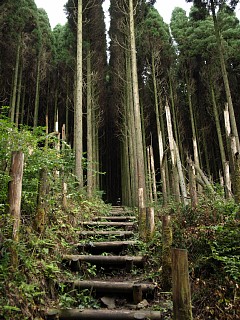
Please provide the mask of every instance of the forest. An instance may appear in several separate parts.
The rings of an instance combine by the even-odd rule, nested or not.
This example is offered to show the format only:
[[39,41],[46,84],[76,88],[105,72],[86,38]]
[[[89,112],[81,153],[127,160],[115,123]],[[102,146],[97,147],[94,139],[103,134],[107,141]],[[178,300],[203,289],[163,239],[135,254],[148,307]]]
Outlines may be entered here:
[[[236,13],[237,0],[185,0],[192,4],[189,15],[179,6],[173,10],[170,24],[165,23],[161,15],[154,7],[156,0],[110,0],[110,28],[107,32],[102,4],[105,0],[66,0],[65,9],[68,23],[51,28],[46,10],[36,7],[34,0],[0,0],[0,320],[80,319],[61,316],[45,318],[48,308],[101,308],[89,292],[81,291],[76,296],[66,291],[65,280],[80,277],[62,266],[62,256],[72,254],[73,245],[79,242],[79,233],[86,221],[95,221],[96,215],[106,217],[116,206],[136,215],[139,231],[134,234],[142,255],[150,261],[142,272],[141,279],[156,284],[163,297],[153,308],[162,313],[162,319],[186,320],[197,319],[240,319],[240,145],[238,132],[240,128],[240,23]],[[192,311],[189,315],[176,315],[174,301],[172,307],[172,248],[187,249]],[[88,264],[79,272],[83,278],[97,277],[96,270]],[[89,235],[88,242],[94,241]]]

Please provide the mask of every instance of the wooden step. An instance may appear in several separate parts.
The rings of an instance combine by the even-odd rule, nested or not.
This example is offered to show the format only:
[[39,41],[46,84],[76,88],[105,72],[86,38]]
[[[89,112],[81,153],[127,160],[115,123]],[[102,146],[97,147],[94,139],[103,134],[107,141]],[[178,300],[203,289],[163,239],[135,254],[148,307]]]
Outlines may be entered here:
[[77,235],[78,233],[80,237],[83,238],[91,236],[100,236],[98,237],[107,236],[112,236],[117,237],[126,238],[130,237],[134,235],[134,232],[132,231],[100,231],[94,230],[96,231],[77,231]]
[[136,225],[134,222],[115,222],[107,221],[109,222],[99,221],[86,221],[82,223],[83,226],[88,227],[114,227],[123,228],[127,229],[132,228]]
[[129,271],[132,269],[133,265],[141,266],[142,267],[144,263],[144,257],[142,256],[112,256],[92,255],[64,255],[63,258],[63,262],[68,264],[75,269],[79,270],[81,266],[81,262],[85,262],[90,263],[96,265],[108,267],[115,267],[122,268],[126,267]]
[[124,282],[117,282],[109,280],[110,281],[107,281],[85,280],[81,281],[78,280],[76,281],[71,282],[73,288],[84,289],[93,289],[102,293],[132,293],[133,289],[136,285],[141,287],[142,292],[147,293],[152,293],[156,290],[157,286],[151,283],[146,283]]
[[132,320],[141,319],[160,320],[162,319],[161,312],[159,311],[141,310],[141,311],[121,309],[117,310],[113,310],[101,309],[97,310],[87,309],[84,310],[80,309],[67,309],[65,310],[50,310],[47,315],[47,320],[59,319],[60,320],[82,320],[80,319],[89,320],[95,319],[102,320]]
[[112,205],[111,210],[123,210],[124,212],[125,208],[121,206],[113,206]]
[[136,220],[136,217],[134,216],[124,216],[120,215],[118,216],[107,216],[93,217],[92,220],[95,221],[99,221],[103,220],[115,222],[115,221],[118,222],[122,222]]
[[95,242],[79,243],[75,245],[78,249],[80,251],[87,251],[92,253],[101,252],[110,252],[114,251],[114,252],[118,251],[118,252],[123,250],[130,246],[135,246],[139,243],[136,241],[108,241],[104,242],[100,241],[102,242]]

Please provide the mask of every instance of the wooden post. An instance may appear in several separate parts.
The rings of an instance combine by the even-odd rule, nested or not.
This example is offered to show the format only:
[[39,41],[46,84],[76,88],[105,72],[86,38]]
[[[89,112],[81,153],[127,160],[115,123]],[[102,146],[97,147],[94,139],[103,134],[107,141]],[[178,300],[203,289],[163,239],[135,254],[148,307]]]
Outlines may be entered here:
[[126,260],[126,272],[128,272],[128,273],[132,271],[133,267],[133,258],[132,257],[128,257]]
[[133,300],[135,304],[136,304],[140,303],[143,299],[142,288],[141,284],[134,284],[133,287]]
[[192,315],[191,296],[189,280],[188,257],[187,250],[183,249],[172,249],[172,263],[173,297],[173,320],[191,320],[193,319]]
[[[13,151],[12,154],[10,172],[10,176],[11,180],[10,180],[8,188],[8,192],[9,212],[13,219],[13,240],[16,245],[19,241],[20,218],[21,216],[21,205],[22,183],[23,171],[24,159],[24,155],[22,151]],[[15,270],[18,266],[18,257],[15,245],[12,249],[12,266]]]
[[149,241],[153,238],[155,228],[154,213],[154,207],[150,207],[146,208],[146,240]]
[[138,201],[139,215],[138,220],[139,228],[139,232],[140,238],[145,239],[146,235],[145,232],[146,232],[145,228],[146,220],[146,208],[144,206],[144,192],[143,188],[139,188],[138,191]]
[[67,211],[68,207],[67,198],[67,182],[66,184],[63,180],[62,187],[62,205],[64,210]]
[[164,291],[168,291],[171,290],[172,284],[172,263],[171,248],[173,239],[172,232],[171,220],[171,216],[167,215],[162,217],[162,287]]
[[45,227],[46,217],[46,213],[47,209],[46,200],[48,185],[48,178],[47,169],[43,167],[40,171],[39,176],[38,191],[37,206],[36,215],[34,221],[34,226],[35,230],[42,233]]

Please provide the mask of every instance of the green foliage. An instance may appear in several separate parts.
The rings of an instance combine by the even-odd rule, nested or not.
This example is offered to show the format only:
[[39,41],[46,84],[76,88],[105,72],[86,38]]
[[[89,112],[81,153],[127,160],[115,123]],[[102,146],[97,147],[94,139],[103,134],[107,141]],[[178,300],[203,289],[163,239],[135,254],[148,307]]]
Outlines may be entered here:
[[78,291],[77,290],[73,290],[69,292],[61,294],[59,298],[59,304],[61,308],[68,308],[75,307],[80,309],[91,308],[97,309],[101,307],[98,301],[92,297],[90,290],[86,289]]
[[215,194],[210,197],[207,193],[202,195],[199,201],[199,205],[194,211],[189,207],[175,207],[170,208],[173,221],[174,232],[173,247],[184,248],[188,250],[189,265],[192,282],[193,305],[197,306],[194,310],[195,316],[200,315],[207,319],[209,314],[214,315],[216,319],[223,319],[220,310],[224,310],[227,319],[234,319],[234,314],[238,308],[237,291],[238,285],[240,281],[240,261],[239,230],[240,222],[236,218],[236,214],[239,210],[239,206],[235,204],[233,200],[226,201],[223,196],[222,189],[218,186],[214,186]]
[[[46,136],[44,128],[38,127],[33,131],[26,127],[16,128],[7,118],[1,117],[0,122],[0,181],[1,185],[0,198],[0,244],[0,314],[7,320],[29,319],[42,316],[53,295],[57,296],[56,284],[67,278],[71,280],[72,275],[67,272],[61,270],[61,259],[63,253],[71,247],[68,243],[77,242],[74,223],[81,220],[84,212],[90,213],[98,211],[106,212],[106,207],[98,198],[94,198],[89,201],[76,189],[75,177],[73,173],[74,163],[74,155],[66,143],[64,148],[60,153],[55,147],[58,142],[54,136],[48,136],[48,148],[45,144]],[[7,211],[7,196],[11,155],[12,150],[22,150],[24,154],[24,174],[23,178],[21,216],[23,222],[20,227],[20,242],[16,245],[19,261],[19,268],[13,273],[11,267],[11,261],[10,257],[12,244],[12,218]],[[44,231],[39,235],[33,228],[37,202],[39,178],[39,173],[42,168],[47,168],[48,174],[48,191],[46,195],[47,211]],[[71,199],[69,206],[69,213],[61,212],[62,181],[63,177],[68,184],[69,199]],[[95,305],[94,301],[89,298],[82,296],[82,305]],[[70,303],[70,297],[62,296],[65,304]],[[93,267],[87,270],[88,274],[93,274],[95,271]]]
[[224,225],[220,225],[209,227],[209,231],[215,235],[213,239],[207,241],[211,249],[211,256],[207,259],[213,259],[218,265],[218,261],[225,272],[230,278],[238,283],[240,282],[240,251],[239,234],[239,230],[240,222],[234,221],[230,221]]

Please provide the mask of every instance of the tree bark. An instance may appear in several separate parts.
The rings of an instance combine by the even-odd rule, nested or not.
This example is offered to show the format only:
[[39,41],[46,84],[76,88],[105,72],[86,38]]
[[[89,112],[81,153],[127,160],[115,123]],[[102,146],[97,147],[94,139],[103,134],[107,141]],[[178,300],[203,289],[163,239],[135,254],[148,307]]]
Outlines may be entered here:
[[10,180],[8,188],[8,194],[9,212],[12,217],[13,221],[13,244],[11,260],[13,269],[16,269],[18,265],[18,257],[17,250],[15,246],[19,241],[19,234],[21,214],[21,206],[22,184],[23,170],[24,160],[24,156],[23,152],[19,151],[13,151],[12,154],[10,172]]
[[87,61],[87,194],[88,198],[92,198],[93,192],[93,133],[92,126],[95,125],[95,120],[93,123],[92,112],[92,86],[91,65],[91,57],[90,44],[88,44]]
[[14,122],[16,105],[17,92],[17,88],[19,69],[20,60],[21,44],[21,34],[19,34],[17,46],[16,59],[15,67],[14,71],[13,88],[11,99],[10,110],[10,117],[12,122]]
[[166,104],[166,109],[165,107],[166,112],[167,128],[169,140],[169,144],[171,157],[172,165],[172,177],[174,186],[174,194],[176,202],[180,202],[179,180],[179,177],[177,169],[176,157],[174,144],[174,140],[173,135],[171,118],[170,109],[168,104]]
[[33,127],[36,128],[38,124],[38,119],[39,107],[40,89],[40,74],[41,58],[40,59],[41,55],[39,52],[37,63],[37,68],[36,85],[35,101],[34,112],[34,116]]
[[22,84],[23,68],[23,61],[22,61],[19,72],[19,76],[18,85],[17,95],[16,112],[15,123],[18,128],[19,122],[20,111],[20,107],[22,92]]
[[[124,310],[125,309],[117,310],[87,310],[73,309],[69,310],[56,310],[55,315],[59,317],[59,320],[92,320],[96,319],[103,320],[133,320],[138,319],[161,320],[162,316],[160,311],[152,311],[144,310],[140,311]],[[53,317],[53,310],[50,311],[52,313],[51,317]],[[48,320],[50,319],[47,315]],[[50,318],[53,319],[55,318]]]
[[231,93],[226,65],[225,61],[224,52],[221,36],[221,34],[218,23],[215,10],[215,5],[214,0],[210,0],[211,10],[213,19],[216,38],[218,49],[219,55],[222,74],[225,90],[227,101],[228,102],[230,118],[233,135],[235,136],[237,148],[237,151],[240,152],[240,147],[238,131],[235,116],[234,110]]
[[145,206],[145,195],[146,191],[145,172],[144,154],[143,145],[141,118],[139,98],[138,80],[137,75],[137,70],[136,49],[135,38],[134,21],[133,4],[133,0],[129,0],[129,6],[130,28],[130,38],[131,56],[132,78],[133,97],[134,105],[135,129],[136,130],[135,134],[137,150],[137,160],[138,182],[138,189],[143,187],[143,196],[144,208]]
[[229,169],[227,169],[226,160],[226,156],[222,137],[221,128],[220,124],[218,111],[215,96],[214,89],[212,85],[211,86],[211,90],[213,106],[214,115],[217,133],[218,139],[219,147],[221,158],[223,172],[224,178],[224,186],[226,198],[229,199],[231,198],[231,185],[230,176],[227,171],[228,170],[229,172]]
[[154,235],[155,229],[155,222],[154,207],[147,207],[146,210],[146,239],[147,241],[151,241]]
[[82,65],[83,63],[82,58],[83,54],[82,49],[83,51],[82,18],[82,0],[78,0],[78,15],[77,38],[77,72],[76,95],[75,119],[75,172],[80,189],[83,188],[83,169],[82,164],[83,146],[82,117],[82,111],[83,79],[83,74]]
[[166,175],[165,168],[163,164],[164,152],[162,132],[161,127],[158,102],[158,95],[156,77],[155,64],[154,53],[152,53],[152,72],[154,91],[155,109],[156,117],[157,129],[158,141],[158,145],[160,164],[160,170],[162,183],[162,187],[163,205],[166,205],[168,200],[167,191],[166,179]]
[[198,202],[197,192],[196,185],[195,169],[193,165],[191,160],[189,159],[188,158],[189,175],[189,190],[191,202],[191,206],[193,210],[195,210],[197,206]]

